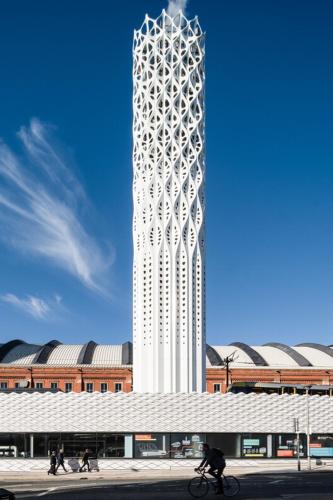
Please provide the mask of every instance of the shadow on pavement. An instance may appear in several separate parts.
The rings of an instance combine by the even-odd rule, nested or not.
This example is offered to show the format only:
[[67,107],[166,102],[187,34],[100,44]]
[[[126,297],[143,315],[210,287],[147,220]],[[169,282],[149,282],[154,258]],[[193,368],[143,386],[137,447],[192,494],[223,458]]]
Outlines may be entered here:
[[[104,500],[112,498],[112,500],[167,500],[172,499],[179,500],[192,499],[187,490],[189,479],[149,479],[151,480],[122,482],[121,484],[112,484],[112,480],[104,484],[93,485],[88,482],[80,485],[60,484],[52,488],[50,492],[45,491],[45,485],[39,490],[44,492],[42,498],[56,500]],[[259,500],[280,499],[284,498],[301,500],[303,499],[316,500],[333,498],[330,494],[333,490],[333,473],[309,472],[281,473],[245,473],[238,476],[242,491],[235,497],[239,500]],[[16,499],[36,500],[38,495],[36,491],[32,493],[26,492],[17,493]],[[213,490],[204,498],[215,498]],[[224,498],[217,496],[216,498]]]

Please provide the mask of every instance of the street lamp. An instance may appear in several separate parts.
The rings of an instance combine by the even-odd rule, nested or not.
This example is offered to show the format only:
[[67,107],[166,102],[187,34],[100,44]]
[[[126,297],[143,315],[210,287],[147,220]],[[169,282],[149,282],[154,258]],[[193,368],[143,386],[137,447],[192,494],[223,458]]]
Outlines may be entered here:
[[310,424],[310,410],[309,391],[312,386],[308,385],[309,386],[305,386],[306,394],[306,412],[307,432],[307,453],[308,469],[311,470],[311,466],[310,445],[310,437],[311,433]]
[[294,430],[296,434],[296,443],[297,461],[297,468],[299,472],[301,470],[300,453],[300,434],[299,423],[299,419],[298,417],[293,419],[294,423]]

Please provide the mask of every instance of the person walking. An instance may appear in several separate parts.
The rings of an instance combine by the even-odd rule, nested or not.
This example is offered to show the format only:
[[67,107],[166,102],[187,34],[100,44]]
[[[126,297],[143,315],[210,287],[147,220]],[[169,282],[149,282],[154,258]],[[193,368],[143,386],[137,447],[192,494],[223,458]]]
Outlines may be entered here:
[[57,464],[56,452],[54,451],[51,452],[50,461],[50,469],[48,470],[48,474],[56,475],[56,462]]
[[56,473],[61,465],[63,469],[67,474],[67,469],[65,468],[64,461],[64,450],[62,449],[60,449],[57,456],[57,465],[55,471]]
[[82,465],[79,470],[79,472],[82,472],[82,470],[86,465],[88,469],[88,472],[91,472],[90,464],[89,460],[90,456],[89,449],[86,449],[84,454],[82,458]]
[[217,479],[216,495],[223,495],[223,487],[222,474],[224,469],[226,465],[223,452],[216,448],[210,448],[209,443],[203,444],[204,457],[200,465],[194,470],[199,470],[203,468],[207,465],[210,467],[208,473]]

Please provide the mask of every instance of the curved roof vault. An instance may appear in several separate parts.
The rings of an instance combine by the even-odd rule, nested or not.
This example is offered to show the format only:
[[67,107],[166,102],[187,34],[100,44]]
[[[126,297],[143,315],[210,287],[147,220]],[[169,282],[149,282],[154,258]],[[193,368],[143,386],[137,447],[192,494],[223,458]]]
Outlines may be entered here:
[[313,349],[317,349],[317,350],[322,352],[326,354],[331,357],[333,357],[333,350],[331,347],[327,346],[317,343],[301,343],[299,344],[298,344],[294,347],[308,347]]
[[89,342],[82,346],[77,360],[77,364],[92,364],[92,361],[95,349],[97,345],[94,341],[89,341]]
[[3,360],[10,351],[15,347],[22,344],[25,344],[25,342],[21,340],[17,339],[15,339],[1,345],[0,350],[0,362],[3,362]]
[[256,366],[268,366],[268,364],[266,360],[261,356],[261,354],[252,347],[244,343],[240,342],[234,342],[230,344],[228,345],[230,345],[238,348],[244,351],[250,358]]
[[279,349],[285,353],[297,363],[297,365],[306,367],[307,366],[312,366],[312,365],[308,359],[296,350],[293,348],[285,344],[276,342],[272,342],[264,344],[264,346],[275,347],[273,348]]
[[223,360],[220,355],[215,349],[215,348],[207,344],[206,345],[206,351],[207,357],[211,366],[223,366],[224,364]]
[[[67,366],[84,365],[98,367],[110,367],[131,366],[133,362],[133,346],[131,341],[115,345],[110,344],[100,345],[91,340],[85,344],[62,344],[57,340],[52,340],[44,345],[29,344],[19,339],[15,339],[0,345],[0,363],[15,366],[25,366],[35,364],[53,366]],[[223,369],[224,363],[224,358],[233,355],[232,368],[284,368],[296,369],[309,368],[333,369],[333,348],[317,343],[304,343],[292,346],[277,342],[270,342],[260,346],[251,346],[242,342],[234,342],[228,345],[212,346],[206,343],[206,364],[208,368],[218,367]]]
[[44,345],[34,361],[34,363],[39,364],[47,364],[50,357],[52,353],[55,349],[57,346],[61,344],[58,340],[51,340],[51,341]]
[[6,353],[1,360],[1,363],[5,364],[18,365],[28,365],[33,363],[36,356],[41,351],[41,345],[29,344],[21,341],[13,343],[9,346],[9,342],[7,345]]

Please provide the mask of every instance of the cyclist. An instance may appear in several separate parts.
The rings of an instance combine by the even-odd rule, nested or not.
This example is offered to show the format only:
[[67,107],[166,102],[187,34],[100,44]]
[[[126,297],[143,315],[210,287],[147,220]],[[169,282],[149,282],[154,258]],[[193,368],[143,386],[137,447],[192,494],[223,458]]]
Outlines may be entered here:
[[223,484],[222,477],[223,471],[226,465],[223,452],[216,448],[210,448],[209,444],[205,443],[203,446],[204,457],[198,468],[194,469],[196,471],[206,467],[208,464],[209,468],[208,473],[217,479],[217,485],[216,494],[223,495]]

